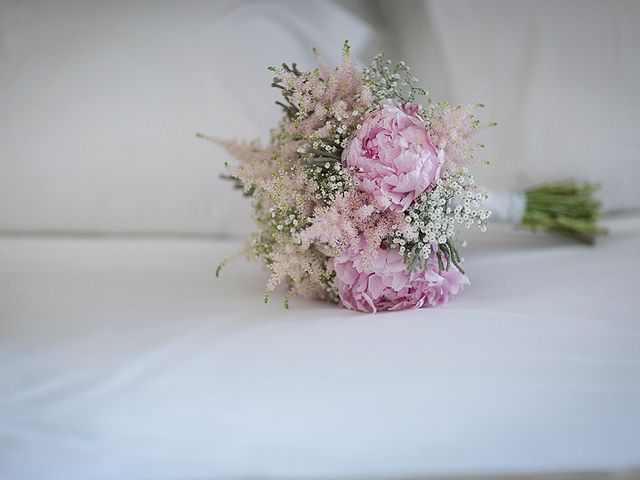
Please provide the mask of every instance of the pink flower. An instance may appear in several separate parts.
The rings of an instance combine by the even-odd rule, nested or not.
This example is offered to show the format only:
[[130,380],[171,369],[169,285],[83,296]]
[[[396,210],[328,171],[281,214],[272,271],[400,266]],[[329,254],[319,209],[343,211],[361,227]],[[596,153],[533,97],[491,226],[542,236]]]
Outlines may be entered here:
[[437,260],[433,255],[430,261],[430,266],[434,266],[435,270],[442,280],[431,287],[426,293],[426,301],[430,306],[434,306],[447,303],[451,299],[461,293],[465,286],[470,284],[468,277],[460,272],[455,266],[451,265],[449,269],[438,273]]
[[390,203],[390,209],[394,211],[405,211],[414,199],[428,189],[438,179],[444,159],[444,153],[441,149],[438,153],[432,142],[424,122],[418,114],[418,106],[414,104],[399,104],[389,101],[368,117],[344,150],[342,156],[342,162],[345,167],[352,167],[358,180],[360,190],[385,199]]
[[468,279],[452,265],[448,271],[438,272],[437,260],[434,255],[427,270],[418,269],[410,273],[407,271],[403,256],[396,250],[379,248],[377,255],[370,264],[366,264],[363,256],[359,253],[354,254],[346,252],[335,260],[336,282],[342,303],[349,309],[375,313],[380,310],[399,310],[434,306],[444,303],[462,291],[464,285],[469,283]]

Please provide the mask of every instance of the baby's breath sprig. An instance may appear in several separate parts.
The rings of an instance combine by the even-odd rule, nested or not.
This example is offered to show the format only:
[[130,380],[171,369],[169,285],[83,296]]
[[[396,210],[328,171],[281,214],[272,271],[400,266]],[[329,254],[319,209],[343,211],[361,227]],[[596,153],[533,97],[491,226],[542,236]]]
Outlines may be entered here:
[[313,178],[318,186],[318,189],[315,194],[315,198],[326,205],[330,205],[335,200],[336,196],[345,192],[353,186],[353,177],[347,169],[343,168],[339,160],[319,162],[310,164],[308,171],[308,175]]
[[315,196],[316,200],[328,205],[340,194],[345,192],[353,186],[353,176],[341,164],[341,155],[349,140],[364,120],[365,113],[357,109],[350,111],[346,109],[346,103],[338,103],[338,112],[330,108],[331,121],[327,122],[327,129],[323,131],[324,135],[315,135],[311,137],[308,144],[298,149],[302,163],[307,166],[307,173],[315,182],[318,186]]
[[270,227],[274,229],[279,233],[293,237],[301,232],[309,223],[306,217],[298,212],[292,211],[286,211],[276,206],[268,208]]
[[412,76],[409,66],[403,61],[393,66],[391,60],[386,60],[383,53],[375,56],[370,66],[363,69],[363,80],[365,84],[369,86],[375,98],[379,101],[387,99],[392,99],[405,103],[414,101],[416,95],[427,95],[427,90],[417,86],[418,79]]
[[320,283],[322,284],[325,291],[326,297],[327,300],[333,303],[340,303],[340,298],[339,293],[337,287],[335,283],[335,278],[336,274],[334,269],[330,267],[330,263],[328,263],[328,267],[325,272],[321,275],[320,279]]
[[486,231],[486,221],[492,212],[480,208],[486,199],[486,193],[476,187],[474,179],[465,166],[457,171],[445,171],[432,189],[422,194],[405,213],[405,221],[413,227],[406,234],[397,229],[388,241],[391,248],[397,248],[404,257],[410,271],[420,266],[426,268],[432,252],[435,251],[440,270],[448,270],[452,264],[461,271],[462,259],[455,244],[456,225],[462,225],[468,229],[475,225],[482,231]]

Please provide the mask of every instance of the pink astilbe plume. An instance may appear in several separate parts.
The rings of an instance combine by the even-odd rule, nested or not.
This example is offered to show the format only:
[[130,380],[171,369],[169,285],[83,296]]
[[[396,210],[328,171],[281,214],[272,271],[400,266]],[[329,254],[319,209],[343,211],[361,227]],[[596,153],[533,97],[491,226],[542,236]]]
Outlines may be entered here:
[[228,167],[229,175],[238,180],[244,188],[245,192],[257,185],[269,180],[272,176],[273,170],[272,162],[268,161],[275,151],[273,146],[262,147],[259,139],[247,141],[228,140],[202,134],[198,134],[199,137],[205,139],[222,148],[236,160],[238,161],[239,165],[234,167]]
[[300,238],[303,244],[308,245],[313,242],[328,246],[328,253],[334,255],[342,251],[362,249],[362,254],[365,261],[372,261],[378,252],[381,242],[394,231],[403,231],[409,235],[412,227],[405,220],[403,215],[388,208],[389,204],[382,198],[376,198],[364,192],[353,190],[337,197],[331,206],[316,208],[313,223],[300,234]]
[[465,166],[474,162],[474,150],[478,145],[474,138],[480,124],[474,115],[475,109],[482,105],[451,106],[447,103],[429,104],[427,111],[427,120],[433,142],[446,153],[447,167]]
[[323,300],[335,300],[332,290],[327,288],[325,279],[330,276],[333,270],[333,266],[327,262],[327,258],[315,249],[309,249],[298,244],[281,243],[275,245],[269,256],[270,265],[269,269],[270,275],[265,292],[266,297],[284,281],[288,287],[288,294]]
[[358,94],[362,81],[361,74],[348,50],[343,54],[339,68],[331,71],[327,79],[327,87],[322,98],[323,104],[334,104],[337,99],[344,98]]
[[216,137],[202,134],[198,134],[199,138],[203,138],[221,147],[239,162],[243,165],[249,165],[263,160],[264,156],[264,150],[259,139],[255,139],[250,141],[243,141],[223,139]]
[[[326,137],[336,125],[336,121],[345,123],[350,130],[361,121],[363,116],[372,106],[373,98],[367,87],[363,86],[361,73],[349,53],[349,48],[345,47],[340,66],[336,68],[329,68],[320,55],[315,55],[319,68],[311,72],[302,73],[283,68],[273,69],[277,76],[275,80],[286,92],[290,92],[289,101],[298,110],[295,118],[285,118],[283,127],[284,131],[291,136],[309,139]],[[359,115],[353,116],[352,111],[357,111]]]

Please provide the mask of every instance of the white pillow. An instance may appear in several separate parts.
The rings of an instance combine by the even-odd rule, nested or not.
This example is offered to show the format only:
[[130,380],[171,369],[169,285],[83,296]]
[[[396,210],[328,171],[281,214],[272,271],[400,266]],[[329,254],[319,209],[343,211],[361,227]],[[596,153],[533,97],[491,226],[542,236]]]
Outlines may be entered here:
[[356,52],[376,50],[373,27],[336,3],[319,1],[299,2],[119,2],[82,1],[40,3],[0,3],[0,197],[0,231],[63,231],[245,233],[251,228],[250,203],[218,177],[228,156],[218,148],[194,137],[197,130],[223,137],[266,137],[280,115],[267,66],[294,60],[311,68],[313,45],[334,62],[339,58],[343,41],[349,37]]

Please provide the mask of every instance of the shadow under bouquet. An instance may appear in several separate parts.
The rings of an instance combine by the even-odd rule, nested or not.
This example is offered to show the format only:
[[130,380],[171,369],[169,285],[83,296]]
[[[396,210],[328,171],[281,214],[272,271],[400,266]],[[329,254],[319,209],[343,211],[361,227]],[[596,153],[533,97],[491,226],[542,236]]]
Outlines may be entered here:
[[[225,141],[202,135],[226,149],[240,164],[229,167],[229,178],[252,199],[257,230],[240,253],[262,261],[270,273],[264,300],[281,284],[286,287],[285,306],[292,294],[338,303],[349,309],[368,312],[438,306],[459,294],[469,282],[463,268],[461,231],[465,228],[485,229],[491,211],[484,206],[488,192],[476,184],[468,167],[482,162],[476,158],[474,134],[482,125],[473,114],[480,105],[455,106],[427,101],[425,106],[415,103],[416,95],[426,95],[404,62],[394,65],[379,54],[364,70],[357,67],[345,42],[340,66],[330,67],[316,54],[318,67],[311,71],[300,71],[295,63],[269,68],[275,76],[271,85],[281,91],[282,122],[272,131],[270,145],[262,146],[258,141],[248,142]],[[228,259],[218,266],[217,275]]]

